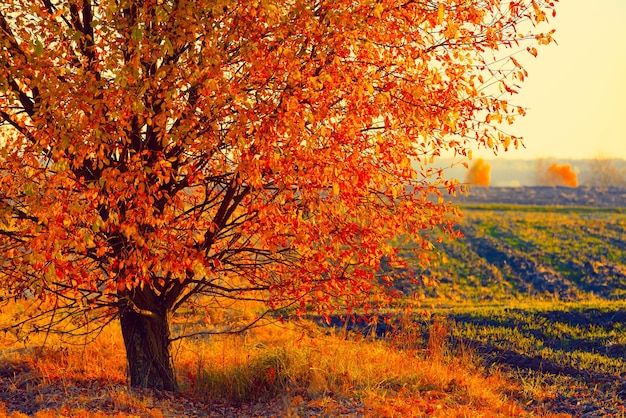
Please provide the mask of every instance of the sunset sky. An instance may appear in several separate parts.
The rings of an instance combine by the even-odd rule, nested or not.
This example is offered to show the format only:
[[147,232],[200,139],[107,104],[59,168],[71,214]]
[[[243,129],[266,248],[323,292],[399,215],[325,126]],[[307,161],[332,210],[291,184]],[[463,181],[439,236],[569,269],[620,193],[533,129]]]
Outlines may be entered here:
[[[537,59],[525,52],[515,55],[528,71],[529,75],[520,93],[511,101],[528,108],[528,115],[506,129],[509,133],[523,135],[526,148],[499,154],[499,158],[540,158],[575,159],[601,157],[626,158],[626,0],[604,0],[592,2],[581,0],[561,0],[557,5],[557,16],[550,19],[549,26],[556,29],[555,38],[559,44],[540,48]],[[475,151],[475,155],[493,158],[493,154]]]

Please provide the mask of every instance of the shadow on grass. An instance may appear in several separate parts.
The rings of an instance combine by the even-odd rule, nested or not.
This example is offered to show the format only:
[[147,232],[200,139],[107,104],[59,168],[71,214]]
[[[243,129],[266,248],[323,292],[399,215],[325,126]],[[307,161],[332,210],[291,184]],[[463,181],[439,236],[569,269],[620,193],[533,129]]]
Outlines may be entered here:
[[[596,354],[622,361],[626,356],[626,345],[614,341],[608,334],[623,325],[626,327],[626,311],[622,310],[608,311],[597,309],[588,309],[583,311],[573,310],[554,310],[543,312],[531,312],[516,309],[501,313],[499,317],[492,317],[462,314],[451,315],[450,319],[459,324],[470,324],[483,328],[494,328],[515,329],[524,335],[531,336],[540,341],[543,347],[568,353],[584,352]],[[569,326],[583,329],[600,328],[607,334],[607,338],[584,337],[578,337],[570,333],[560,331],[556,336],[554,332],[549,332],[550,327],[556,323],[565,324]],[[505,341],[509,345],[514,345],[516,341]]]
[[[626,348],[619,336],[623,331],[621,326],[626,326],[626,311],[619,309],[608,310],[593,308],[579,309],[559,309],[540,311],[517,309],[506,309],[487,313],[477,312],[473,314],[450,314],[449,319],[458,325],[452,340],[452,345],[468,347],[478,354],[487,368],[502,366],[505,370],[512,371],[512,376],[531,376],[529,381],[541,382],[548,387],[563,379],[569,383],[551,388],[556,392],[554,400],[548,408],[554,412],[563,412],[578,416],[623,416],[626,393],[626,363],[624,359]],[[470,326],[473,330],[470,336],[464,335],[464,328]]]
[[542,357],[541,355],[534,355],[526,354],[510,349],[506,349],[481,341],[462,338],[458,338],[456,342],[471,348],[483,358],[486,366],[500,365],[515,369],[532,371],[542,373],[567,376],[580,380],[595,384],[600,383],[618,383],[623,386],[626,385],[626,380],[611,373],[606,373],[582,369],[568,364],[561,364],[556,361]]
[[203,416],[203,408],[182,396],[167,392],[160,392],[149,390],[130,389],[125,383],[112,380],[93,378],[84,378],[46,377],[26,362],[19,361],[9,362],[0,362],[0,416],[24,416],[20,414],[33,416],[43,412],[52,412],[57,416],[90,416],[95,413],[99,416],[133,416],[152,417],[175,416]]
[[41,386],[41,378],[27,363],[21,362],[11,363],[0,364],[0,402],[4,403],[8,411],[17,411],[28,414],[32,414],[38,411],[36,404],[37,391],[31,389]]
[[183,417],[220,417],[225,418],[238,417],[281,416],[284,405],[276,400],[265,402],[254,402],[235,405],[223,402],[210,402],[198,400],[187,392],[176,393],[146,389],[131,388],[125,383],[114,380],[87,378],[46,377],[38,370],[26,362],[18,361],[0,361],[0,417],[46,416],[91,417],[119,417],[136,416],[144,418]]
[[[94,411],[131,412],[130,405],[124,405],[124,401],[120,397],[121,392],[128,390],[125,384],[113,382],[104,382],[97,379],[55,378],[44,378],[41,373],[26,362],[5,362],[0,364],[0,405],[4,406],[6,412],[18,412],[29,415],[33,415],[40,411],[53,410],[63,414],[77,408]],[[118,397],[113,396],[112,392],[116,392]]]

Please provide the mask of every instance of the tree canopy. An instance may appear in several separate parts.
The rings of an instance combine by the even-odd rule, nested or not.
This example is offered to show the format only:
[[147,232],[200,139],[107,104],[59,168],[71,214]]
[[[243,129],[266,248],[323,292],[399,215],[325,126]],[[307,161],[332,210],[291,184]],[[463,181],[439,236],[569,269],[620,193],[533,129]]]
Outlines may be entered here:
[[500,130],[525,110],[509,101],[527,74],[512,51],[537,53],[534,45],[550,43],[552,34],[534,31],[554,8],[554,2],[487,0],[473,1],[217,0],[5,0],[0,6],[0,281],[2,298],[24,297],[41,308],[23,320],[45,319],[65,332],[83,332],[116,317],[121,320],[132,385],[176,389],[169,354],[169,315],[186,304],[202,303],[207,310],[220,309],[226,300],[261,302],[265,307],[251,321],[282,309],[328,313],[338,307],[366,311],[385,301],[385,282],[376,276],[382,256],[396,257],[390,241],[398,236],[416,243],[415,258],[426,263],[433,244],[432,230],[441,229],[452,234],[456,208],[444,199],[460,186],[445,177],[433,158],[446,151],[471,159],[471,147],[484,146],[497,151],[519,145],[519,139]]

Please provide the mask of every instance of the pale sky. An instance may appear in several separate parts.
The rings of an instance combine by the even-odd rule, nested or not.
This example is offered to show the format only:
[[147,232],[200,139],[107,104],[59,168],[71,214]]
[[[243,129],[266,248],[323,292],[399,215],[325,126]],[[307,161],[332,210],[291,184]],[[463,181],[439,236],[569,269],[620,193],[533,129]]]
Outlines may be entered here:
[[[557,30],[554,37],[559,45],[539,47],[537,59],[525,52],[514,56],[530,72],[519,94],[513,98],[513,102],[528,108],[527,116],[517,120],[514,125],[507,127],[507,132],[523,136],[526,149],[512,150],[499,154],[499,158],[538,158],[575,159],[602,157],[626,159],[626,0],[560,0],[557,4],[557,16],[550,19],[549,26]],[[493,154],[475,151],[474,155],[493,158]]]

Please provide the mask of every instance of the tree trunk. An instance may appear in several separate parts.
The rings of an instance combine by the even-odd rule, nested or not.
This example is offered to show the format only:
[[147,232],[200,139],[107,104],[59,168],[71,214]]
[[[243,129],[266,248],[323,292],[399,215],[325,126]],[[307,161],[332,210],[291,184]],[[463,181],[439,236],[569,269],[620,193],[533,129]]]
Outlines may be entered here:
[[128,308],[120,312],[120,321],[126,352],[131,387],[149,388],[158,390],[179,391],[172,361],[170,354],[169,327],[167,312],[161,309],[140,312]]

